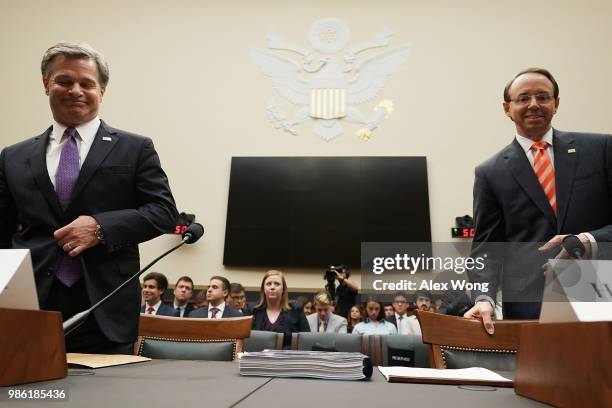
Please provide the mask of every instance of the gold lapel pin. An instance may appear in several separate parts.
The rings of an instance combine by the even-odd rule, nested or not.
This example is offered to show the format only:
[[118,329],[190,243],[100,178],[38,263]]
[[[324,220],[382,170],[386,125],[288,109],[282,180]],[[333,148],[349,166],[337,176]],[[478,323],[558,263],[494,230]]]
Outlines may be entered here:
[[102,138],[103,141],[109,141],[109,142],[113,140],[111,139],[113,138],[104,136]]
[[572,154],[576,153],[576,149],[574,148],[570,148],[572,149],[568,149],[567,153]]

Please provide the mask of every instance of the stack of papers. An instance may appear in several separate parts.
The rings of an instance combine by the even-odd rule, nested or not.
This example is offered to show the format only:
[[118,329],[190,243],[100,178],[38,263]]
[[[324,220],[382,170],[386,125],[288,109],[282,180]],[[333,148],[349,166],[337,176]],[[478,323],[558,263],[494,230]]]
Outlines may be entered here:
[[382,375],[390,382],[407,382],[426,383],[449,384],[467,384],[485,385],[489,382],[491,385],[506,386],[512,386],[513,381],[498,374],[493,371],[480,367],[473,367],[461,369],[445,369],[425,368],[403,367],[377,367]]
[[261,352],[251,352],[243,353],[239,363],[241,375],[248,376],[293,377],[302,377],[341,380],[362,380],[371,376],[372,368],[369,358],[361,353],[353,352],[296,351],[286,350],[265,350]]

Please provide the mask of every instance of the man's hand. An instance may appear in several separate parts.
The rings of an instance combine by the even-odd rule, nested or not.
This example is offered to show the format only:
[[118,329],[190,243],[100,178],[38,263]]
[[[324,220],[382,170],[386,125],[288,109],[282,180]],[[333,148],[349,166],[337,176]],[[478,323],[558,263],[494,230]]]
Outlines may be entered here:
[[71,256],[77,256],[87,249],[97,245],[100,241],[95,235],[97,221],[92,216],[80,216],[69,224],[59,229],[54,232],[54,238],[58,241],[58,245]]
[[465,313],[463,317],[468,318],[474,318],[478,319],[482,321],[484,327],[488,334],[494,334],[493,312],[493,308],[491,304],[487,301],[478,301],[472,308]]
[[[549,251],[561,245],[563,240],[568,234],[563,235],[556,235],[550,240],[538,249],[539,251],[544,252]],[[582,233],[577,235],[577,236],[585,248],[584,258],[590,257],[591,251],[591,243],[589,239],[585,234]],[[570,258],[570,257],[566,250],[563,247],[555,259],[566,259]]]

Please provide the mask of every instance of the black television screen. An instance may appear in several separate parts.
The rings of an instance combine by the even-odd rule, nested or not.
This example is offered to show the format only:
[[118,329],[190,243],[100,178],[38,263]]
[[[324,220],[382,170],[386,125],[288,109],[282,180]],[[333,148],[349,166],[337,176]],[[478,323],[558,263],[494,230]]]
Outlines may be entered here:
[[353,267],[360,266],[361,242],[431,242],[426,157],[232,157],[223,264],[229,266],[249,266],[324,267],[330,264],[346,264]]

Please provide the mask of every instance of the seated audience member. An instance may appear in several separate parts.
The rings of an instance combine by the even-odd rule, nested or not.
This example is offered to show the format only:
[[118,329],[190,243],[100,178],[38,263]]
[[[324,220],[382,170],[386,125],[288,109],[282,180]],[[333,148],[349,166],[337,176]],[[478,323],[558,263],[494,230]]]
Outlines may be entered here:
[[194,284],[191,278],[187,276],[183,276],[178,279],[173,292],[174,296],[173,306],[179,317],[187,317],[190,312],[196,308],[188,301],[192,298]]
[[229,292],[230,282],[225,277],[219,276],[214,276],[210,278],[209,285],[206,292],[206,298],[208,302],[208,306],[196,309],[189,313],[188,318],[218,318],[241,317],[242,315],[240,312],[226,305],[225,300],[227,297]]
[[355,305],[351,307],[348,317],[347,318],[348,323],[347,326],[347,332],[351,334],[355,326],[359,323],[364,321],[365,314],[363,308],[363,306],[359,305]]
[[386,317],[386,321],[387,320],[395,325],[399,334],[409,334],[407,319],[407,311],[408,305],[406,295],[403,293],[399,292],[395,294],[394,299],[392,305],[394,312],[392,316]]
[[315,332],[342,333],[347,333],[347,321],[345,318],[332,313],[331,308],[331,301],[327,293],[322,292],[315,295],[314,300],[314,307],[315,313],[307,316],[307,320],[310,327],[310,331]]
[[313,305],[310,299],[309,299],[305,296],[300,296],[295,299],[295,303],[301,308],[306,316],[310,315],[315,312],[313,310]]
[[[417,310],[430,311],[432,299],[431,293],[425,290],[420,290],[415,293],[415,302]],[[407,334],[421,335],[420,325],[415,314],[406,318],[407,328]]]
[[384,307],[384,315],[385,319],[387,319],[393,316],[395,312],[394,311],[393,305],[385,303],[383,307]]
[[200,290],[197,294],[194,300],[194,307],[197,309],[202,308],[208,306],[208,302],[206,298],[206,290]]
[[141,307],[140,313],[143,314],[170,316],[176,317],[177,315],[176,311],[170,306],[163,303],[161,298],[168,286],[167,278],[163,274],[156,272],[150,272],[143,278],[142,291],[142,296],[145,302]]
[[243,316],[252,315],[252,311],[249,307],[246,301],[245,288],[239,283],[230,283],[230,292],[227,301],[228,305],[233,308],[239,311]]
[[310,327],[300,306],[291,306],[288,301],[288,288],[284,276],[281,271],[271,270],[264,274],[260,289],[260,299],[253,312],[253,322],[252,329],[284,333],[284,344],[285,348],[289,346],[291,341],[291,333],[296,332],[310,332]]
[[352,334],[370,335],[376,335],[397,334],[397,329],[393,324],[385,320],[383,310],[380,302],[373,300],[371,300],[366,303],[366,310],[367,318],[365,322],[358,323],[354,328]]

